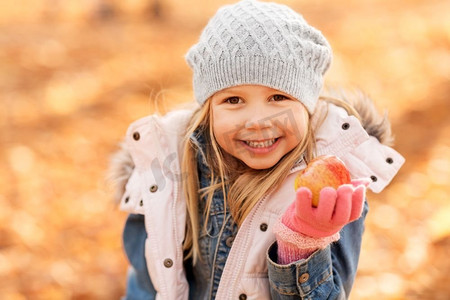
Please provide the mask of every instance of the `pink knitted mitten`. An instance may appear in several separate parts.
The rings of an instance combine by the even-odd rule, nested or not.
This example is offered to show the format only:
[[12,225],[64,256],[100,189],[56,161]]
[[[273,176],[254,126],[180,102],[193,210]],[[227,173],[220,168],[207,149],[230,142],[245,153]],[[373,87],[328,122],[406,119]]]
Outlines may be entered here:
[[312,206],[312,192],[307,188],[303,187],[298,189],[296,195],[296,199],[288,208],[274,229],[277,238],[278,252],[278,263],[285,264],[301,259],[306,258],[318,249],[322,249],[332,242],[339,239],[339,231],[347,224],[359,218],[361,214],[365,197],[365,191],[369,181],[363,180],[355,180],[350,184],[346,184],[341,186],[336,190],[330,187],[326,187],[321,190],[319,198],[319,203],[317,208]]

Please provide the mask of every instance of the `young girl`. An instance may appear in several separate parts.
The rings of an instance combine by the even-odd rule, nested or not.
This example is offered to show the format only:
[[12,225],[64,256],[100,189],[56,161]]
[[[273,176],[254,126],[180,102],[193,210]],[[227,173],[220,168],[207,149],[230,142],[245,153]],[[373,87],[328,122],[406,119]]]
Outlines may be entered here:
[[[123,185],[120,190],[121,208],[130,213],[124,229],[124,245],[130,264],[126,299],[342,299],[349,296],[357,267],[367,205],[364,200],[366,186],[378,193],[388,184],[404,161],[398,153],[382,143],[389,140],[389,125],[385,120],[380,122],[372,112],[373,105],[358,98],[356,107],[338,99],[319,100],[324,75],[331,62],[331,48],[321,32],[308,25],[301,16],[286,6],[249,0],[221,8],[206,26],[197,44],[189,50],[186,59],[193,71],[193,86],[198,107],[194,110],[177,110],[162,117],[154,115],[135,121],[128,130],[123,150],[116,156],[116,173]],[[352,183],[335,188],[322,188],[317,208],[311,205],[311,191],[304,187],[294,190],[294,179],[312,158],[322,154],[335,155],[345,163],[353,178]],[[361,122],[355,107],[364,118]],[[372,178],[370,182],[360,178]]]

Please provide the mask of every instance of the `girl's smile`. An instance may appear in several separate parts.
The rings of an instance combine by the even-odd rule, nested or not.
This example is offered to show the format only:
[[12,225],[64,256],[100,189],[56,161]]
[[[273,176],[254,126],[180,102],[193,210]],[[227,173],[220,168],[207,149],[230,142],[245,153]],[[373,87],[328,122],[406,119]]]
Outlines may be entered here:
[[296,99],[282,92],[268,87],[257,85],[242,85],[221,90],[212,96],[211,101],[213,129],[216,140],[222,149],[229,154],[240,160],[253,169],[265,169],[273,166],[286,154],[299,144],[304,136],[307,127],[308,115],[306,108]]
[[281,138],[272,138],[274,139],[270,139],[259,141],[242,141],[245,147],[249,149],[249,151],[254,152],[252,153],[259,154],[268,153],[275,149],[279,143],[280,139]]

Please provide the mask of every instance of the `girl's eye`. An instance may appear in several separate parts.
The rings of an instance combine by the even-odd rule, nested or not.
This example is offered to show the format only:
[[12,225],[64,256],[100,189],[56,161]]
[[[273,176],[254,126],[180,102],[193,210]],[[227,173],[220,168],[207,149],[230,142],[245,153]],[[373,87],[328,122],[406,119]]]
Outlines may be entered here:
[[230,97],[226,99],[225,98],[225,102],[231,104],[239,104],[241,100],[239,97]]
[[285,96],[280,94],[275,94],[277,95],[273,95],[270,100],[276,101],[280,101],[288,99],[289,98]]

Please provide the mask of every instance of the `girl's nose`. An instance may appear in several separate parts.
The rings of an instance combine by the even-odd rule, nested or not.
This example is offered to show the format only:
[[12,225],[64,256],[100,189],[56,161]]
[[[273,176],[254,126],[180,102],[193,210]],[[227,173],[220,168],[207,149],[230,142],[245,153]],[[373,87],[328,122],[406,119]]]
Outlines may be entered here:
[[248,117],[245,122],[244,127],[247,129],[262,129],[269,128],[273,126],[273,119],[275,116],[271,116],[270,112],[266,111],[263,110],[265,109],[253,109],[248,111]]

